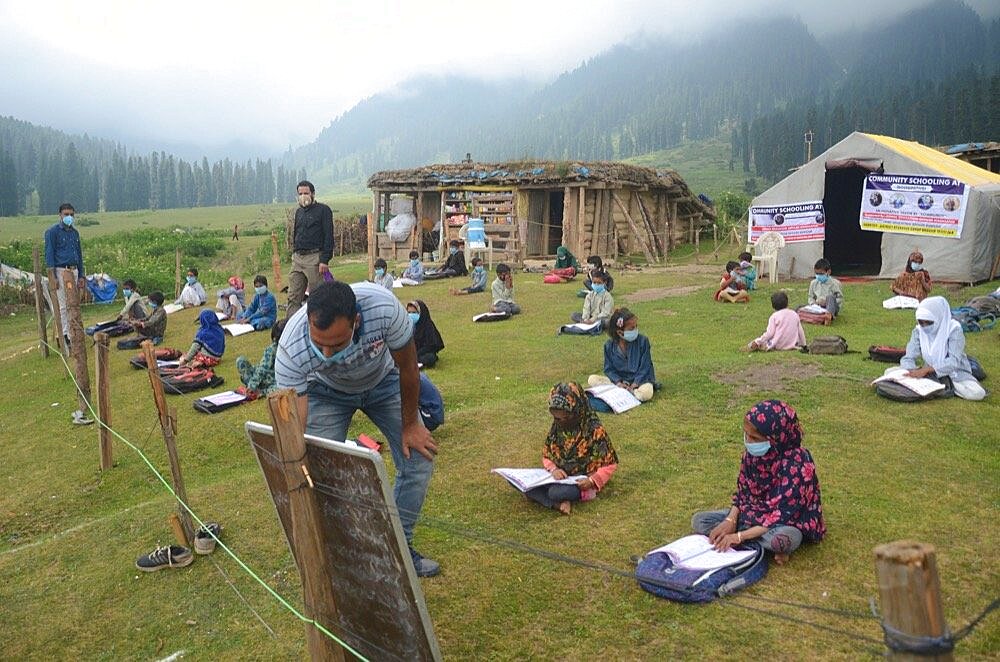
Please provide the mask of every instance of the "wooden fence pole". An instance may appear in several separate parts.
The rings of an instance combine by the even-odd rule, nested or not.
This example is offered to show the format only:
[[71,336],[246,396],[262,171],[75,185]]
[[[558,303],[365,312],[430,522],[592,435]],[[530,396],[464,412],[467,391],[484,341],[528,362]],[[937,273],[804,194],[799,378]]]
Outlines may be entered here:
[[[368,259],[368,271],[369,279],[373,278],[374,274],[375,244],[375,230],[373,225],[374,219],[373,213],[367,212],[366,231]],[[444,222],[442,224],[442,233],[446,231]]]
[[[149,339],[142,342],[142,348],[147,366],[147,371],[150,381],[170,464],[174,490],[178,498],[186,504],[188,502],[175,441],[176,429],[176,410],[171,407],[168,411],[163,391],[163,386],[160,379],[152,343]],[[186,538],[189,543],[193,540],[194,532],[188,511],[179,503],[178,508],[178,513]]]
[[69,324],[70,348],[74,361],[75,375],[78,386],[77,390],[79,409],[87,418],[88,404],[91,400],[90,382],[86,348],[86,336],[84,332],[80,307],[80,295],[77,281],[74,277],[72,270],[65,269],[62,273]]
[[168,522],[177,544],[185,547],[189,544],[187,540],[185,531],[181,522],[176,512],[171,512],[168,516]]
[[55,268],[47,268],[48,280],[48,287],[52,306],[53,320],[53,335],[56,341],[56,345],[59,351],[64,355],[68,354],[62,330],[62,314],[58,297],[58,282]]
[[181,282],[181,255],[180,248],[176,246],[175,251],[175,292],[174,296],[175,300],[179,297],[182,289]]
[[[882,617],[885,624],[908,635],[936,637],[944,635],[948,630],[941,608],[940,587],[936,564],[934,547],[928,544],[904,540],[880,545],[874,549]],[[891,659],[912,661],[925,660],[949,661],[953,659],[951,652],[927,656],[889,650]]]
[[113,467],[112,441],[110,432],[111,420],[109,351],[109,337],[107,333],[95,333],[96,348],[95,353],[98,415],[101,423],[98,427],[100,455],[100,465],[102,470],[107,470]]
[[271,289],[272,292],[280,292],[281,288],[281,265],[279,248],[276,232],[272,231],[271,236],[272,260],[272,267],[274,283]]
[[39,349],[43,358],[47,358],[49,354],[47,341],[46,320],[45,307],[41,281],[40,250],[36,243],[33,247],[33,265],[34,287],[36,315],[38,320],[39,342]]
[[[308,472],[308,460],[302,424],[299,420],[294,389],[286,389],[268,396],[268,403],[275,437],[277,453],[282,462],[289,488],[288,496],[291,525],[291,538],[303,588],[303,596],[306,615],[329,629],[338,622],[337,610],[333,590],[333,579],[324,550],[320,533],[323,529],[321,515]],[[312,660],[344,660],[343,649],[311,624],[306,624],[308,650]]]

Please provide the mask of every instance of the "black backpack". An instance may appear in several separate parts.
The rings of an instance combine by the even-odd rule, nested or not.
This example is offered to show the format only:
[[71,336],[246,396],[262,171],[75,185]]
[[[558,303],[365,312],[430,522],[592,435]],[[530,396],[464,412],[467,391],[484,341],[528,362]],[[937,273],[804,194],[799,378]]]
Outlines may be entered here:
[[926,395],[921,395],[903,385],[896,382],[889,381],[879,382],[875,384],[876,392],[879,396],[895,401],[904,402],[916,402],[941,398],[949,398],[955,395],[950,378],[946,377],[930,378],[945,384],[945,388]]
[[868,351],[870,360],[889,363],[899,363],[905,354],[905,348],[882,345],[870,345]]

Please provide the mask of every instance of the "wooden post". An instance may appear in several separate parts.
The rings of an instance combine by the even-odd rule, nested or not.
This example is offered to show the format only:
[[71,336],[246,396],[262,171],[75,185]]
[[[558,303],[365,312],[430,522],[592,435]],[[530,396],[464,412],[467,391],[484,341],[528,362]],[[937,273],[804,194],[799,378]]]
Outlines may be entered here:
[[62,316],[58,298],[58,283],[55,269],[50,267],[47,271],[48,275],[48,287],[52,306],[53,320],[53,334],[56,340],[56,345],[59,351],[65,355],[67,353],[62,330]]
[[168,522],[172,532],[178,545],[184,546],[188,546],[188,542],[186,536],[183,526],[176,512],[171,512],[168,516]]
[[[375,240],[374,217],[373,213],[369,212],[367,216],[366,228],[368,248],[368,272],[370,280],[374,275],[374,264],[375,256],[374,252],[376,247]],[[443,223],[442,225],[442,232],[443,230]]]
[[38,245],[33,245],[33,270],[36,316],[38,320],[39,342],[39,348],[42,358],[48,358],[48,353],[45,307],[41,281],[40,253]]
[[[881,545],[874,549],[882,617],[885,623],[895,629],[909,635],[935,637],[944,635],[948,630],[941,608],[940,587],[936,564],[934,547],[928,544],[904,540]],[[913,654],[890,651],[889,656],[895,660],[953,660],[951,652],[930,656],[920,656]]]
[[[179,499],[186,504],[188,502],[175,442],[176,426],[176,410],[167,408],[151,340],[146,340],[141,343],[147,366],[147,371],[150,381],[170,464],[174,491]],[[187,541],[193,541],[194,532],[189,515],[182,505],[178,504],[178,513]]]
[[584,232],[586,213],[586,195],[587,187],[582,185],[579,189],[579,195],[576,220],[573,235],[573,242],[572,251],[576,257],[583,254]]
[[271,236],[272,258],[272,267],[274,283],[272,287],[270,288],[272,292],[280,292],[281,288],[281,269],[280,254],[276,232],[272,231]]
[[[284,467],[288,486],[288,498],[290,518],[290,537],[299,569],[306,615],[329,629],[339,623],[333,588],[333,579],[323,547],[321,515],[308,472],[308,457],[303,432],[303,422],[299,421],[294,389],[287,389],[268,396],[268,403],[273,427],[277,453]],[[343,649],[311,624],[306,624],[307,643],[310,656],[313,660],[343,660]]]
[[96,348],[95,353],[95,373],[97,384],[97,400],[98,414],[101,425],[98,425],[101,470],[107,470],[113,467],[112,443],[110,429],[111,421],[109,350],[109,337],[107,333],[95,333]]
[[77,391],[79,410],[86,416],[91,396],[89,373],[89,367],[87,362],[86,339],[83,327],[78,283],[73,274],[73,270],[65,269],[62,274],[66,298],[67,313],[69,320],[70,349],[74,360],[75,375],[78,387]]
[[614,201],[620,208],[633,234],[639,243],[649,264],[653,264],[657,262],[646,242],[646,238],[639,231],[637,226],[631,217],[625,206],[615,193],[612,192],[612,197]]
[[181,254],[180,249],[178,246],[175,250],[175,290],[174,299],[179,298],[182,289],[181,280]]

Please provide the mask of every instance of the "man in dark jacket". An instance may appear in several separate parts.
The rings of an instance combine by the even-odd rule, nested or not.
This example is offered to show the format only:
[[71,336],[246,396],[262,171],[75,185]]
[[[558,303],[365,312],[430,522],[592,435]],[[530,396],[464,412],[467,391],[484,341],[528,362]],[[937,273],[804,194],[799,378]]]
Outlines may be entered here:
[[287,310],[286,315],[289,317],[300,308],[304,300],[306,289],[313,290],[322,282],[329,270],[329,265],[333,251],[333,218],[331,209],[326,205],[315,201],[315,188],[311,182],[304,180],[297,185],[298,204],[292,229],[292,269],[289,275]]

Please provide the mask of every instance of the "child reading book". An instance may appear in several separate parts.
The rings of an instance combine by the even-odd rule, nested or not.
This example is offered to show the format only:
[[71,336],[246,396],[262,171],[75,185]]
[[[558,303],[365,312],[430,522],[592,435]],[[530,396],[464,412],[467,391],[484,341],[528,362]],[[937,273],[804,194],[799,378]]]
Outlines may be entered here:
[[122,285],[122,293],[125,300],[124,306],[117,317],[117,321],[123,321],[133,322],[144,319],[149,315],[147,306],[133,279],[126,279]]
[[604,347],[604,375],[591,375],[588,380],[588,385],[614,384],[629,391],[641,402],[649,401],[653,396],[655,388],[655,374],[651,354],[651,345],[649,339],[638,332],[638,317],[627,308],[621,308],[614,311],[609,320],[607,327],[609,338]]
[[461,243],[457,240],[451,240],[449,243],[449,254],[444,264],[436,270],[425,274],[425,279],[437,279],[468,275],[468,270],[466,266],[464,254],[461,249]]
[[840,281],[832,277],[830,262],[824,258],[820,258],[814,265],[815,278],[810,283],[808,290],[808,304],[821,307],[835,319],[843,305],[844,298]]
[[236,319],[243,311],[245,307],[245,286],[243,281],[239,276],[233,275],[228,280],[229,287],[222,289],[217,292],[218,297],[217,302],[216,309],[224,314],[226,319]]
[[478,257],[473,257],[471,263],[473,268],[471,273],[472,281],[469,287],[458,289],[450,289],[452,295],[463,295],[484,292],[487,278],[486,270],[482,263],[482,259]]
[[419,254],[415,249],[409,252],[409,264],[400,277],[399,282],[403,285],[419,285],[423,283],[424,277],[424,268],[419,258]]
[[415,344],[418,362],[426,368],[434,367],[438,359],[438,355],[445,347],[442,337],[432,319],[428,308],[423,300],[413,300],[406,305],[407,312],[413,325],[413,339]]
[[374,263],[374,276],[372,282],[390,290],[393,288],[393,277],[391,273],[387,273],[387,264],[385,260],[381,258],[377,258]]
[[784,290],[771,294],[771,301],[774,312],[770,317],[764,334],[749,343],[745,348],[749,351],[791,350],[806,346],[806,339],[800,318],[796,312],[788,309],[788,298]]
[[152,339],[154,344],[159,344],[165,334],[167,322],[167,313],[163,306],[164,300],[163,294],[157,290],[149,294],[148,300],[151,311],[150,315],[144,319],[133,321],[133,326],[142,337]]
[[237,321],[252,325],[255,331],[265,330],[271,328],[277,320],[277,305],[276,298],[268,289],[268,281],[264,275],[257,275],[254,280],[255,294],[250,306],[237,315]]
[[179,359],[179,366],[188,365],[193,368],[206,367],[210,368],[219,364],[225,349],[225,333],[215,312],[211,310],[202,310],[198,319],[200,327],[187,353]]
[[595,322],[600,322],[603,328],[614,309],[614,300],[612,294],[606,290],[607,275],[602,271],[593,271],[591,275],[592,286],[585,299],[582,312],[575,312],[571,314],[572,321],[578,323],[591,324]]
[[575,485],[557,484],[544,485],[525,492],[527,497],[548,508],[556,509],[568,516],[571,512],[573,502],[592,500],[607,483],[617,468],[618,457],[604,427],[590,406],[583,388],[576,382],[557,384],[550,392],[548,405],[553,421],[543,449],[542,464],[555,480],[561,480],[573,475],[582,477]]

